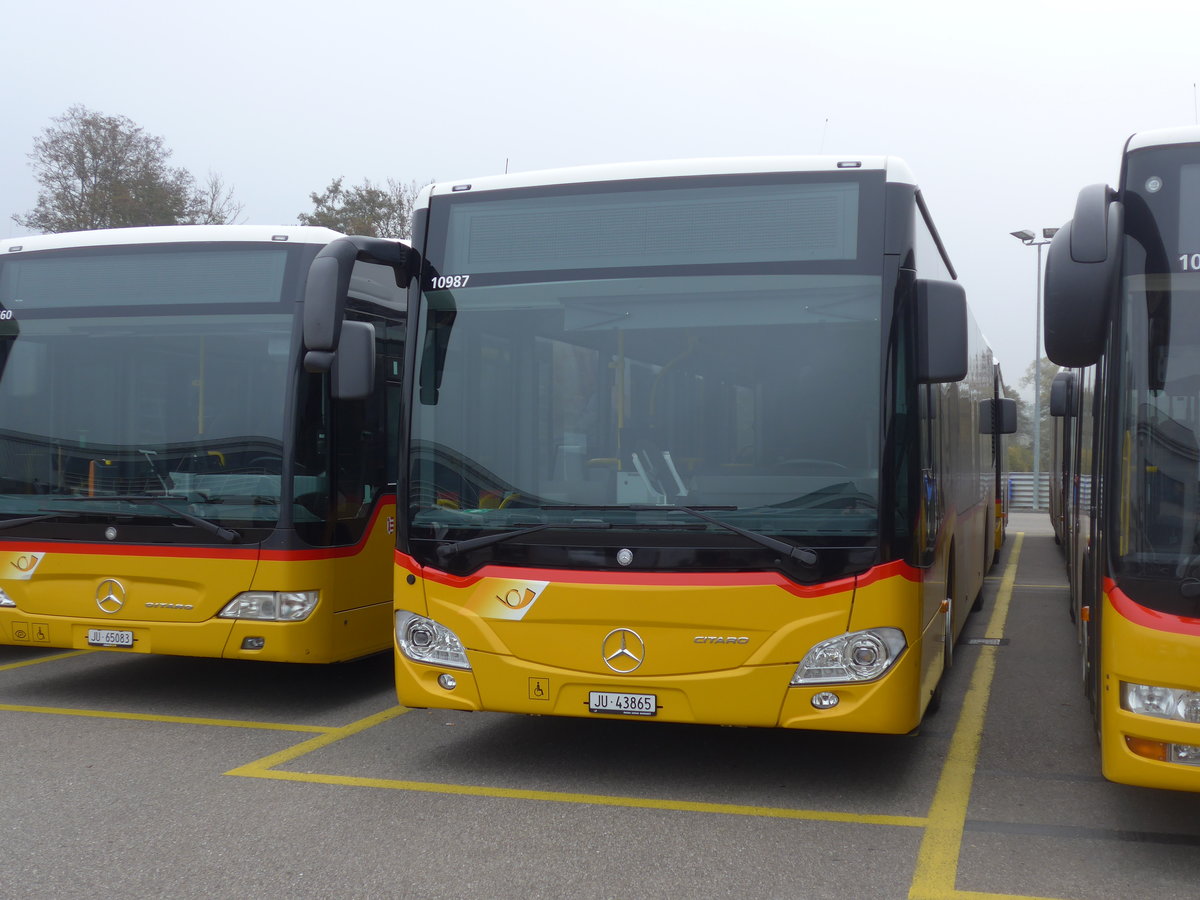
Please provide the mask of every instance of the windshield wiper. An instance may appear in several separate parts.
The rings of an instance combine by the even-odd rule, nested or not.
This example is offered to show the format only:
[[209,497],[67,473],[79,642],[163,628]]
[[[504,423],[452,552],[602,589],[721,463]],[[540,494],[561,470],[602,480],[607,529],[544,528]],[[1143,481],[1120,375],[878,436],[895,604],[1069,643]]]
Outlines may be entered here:
[[19,517],[14,519],[0,520],[0,530],[24,525],[46,520],[62,517],[74,517],[78,515],[77,513],[67,512],[47,512],[36,515]]
[[698,506],[656,505],[644,504],[630,504],[626,505],[552,505],[540,507],[545,510],[563,509],[576,510],[628,510],[638,512],[680,511],[732,532],[809,567],[816,565],[819,557],[814,550],[793,545],[759,533],[747,530],[707,515],[703,510],[724,511],[736,511],[739,507],[730,505]]
[[[546,510],[627,510],[637,512],[680,511],[734,533],[807,567],[816,566],[819,557],[814,550],[793,545],[759,533],[747,530],[707,515],[702,509],[723,510],[737,510],[736,506],[692,507],[686,506],[632,505],[579,505],[564,504],[541,507]],[[436,551],[439,562],[444,563],[452,557],[461,553],[503,542],[550,528],[611,528],[611,522],[578,522],[574,523],[540,523],[528,527],[440,545]]]
[[119,501],[156,507],[171,513],[186,522],[212,534],[227,542],[239,542],[242,536],[239,532],[225,527],[215,522],[192,514],[184,510],[169,505],[163,500],[181,500],[187,502],[189,497],[164,493],[160,495],[137,495],[81,496],[69,498],[75,502]]
[[816,566],[819,556],[814,550],[796,546],[756,532],[750,531],[720,520],[706,514],[696,507],[678,506],[631,505],[625,508],[637,511],[680,511],[727,530],[808,567]]
[[607,522],[573,522],[571,523],[540,523],[527,527],[439,545],[436,551],[439,563],[445,563],[452,557],[462,553],[503,542],[550,528],[573,528],[606,529],[612,526]]
[[439,562],[444,563],[454,556],[464,552],[499,543],[548,528],[549,524],[539,524],[525,528],[483,536],[476,538],[439,545],[435,551]]

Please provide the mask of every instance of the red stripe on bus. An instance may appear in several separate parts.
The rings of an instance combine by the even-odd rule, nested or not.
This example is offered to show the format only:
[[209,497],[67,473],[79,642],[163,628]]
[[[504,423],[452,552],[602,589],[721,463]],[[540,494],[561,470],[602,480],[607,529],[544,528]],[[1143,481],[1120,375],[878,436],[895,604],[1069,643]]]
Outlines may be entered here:
[[1118,588],[1112,578],[1104,578],[1104,590],[1115,611],[1120,615],[1135,624],[1155,630],[1200,637],[1200,619],[1174,615],[1153,610],[1143,606],[1130,598]]
[[412,557],[398,550],[394,554],[397,566],[417,576],[455,589],[467,589],[488,578],[622,586],[731,587],[775,586],[801,597],[814,597],[846,592],[861,587],[892,578],[900,577],[912,582],[920,582],[920,571],[901,561],[895,561],[878,566],[861,575],[810,586],[797,584],[774,572],[748,573],[696,573],[599,572],[550,569],[508,568],[488,565],[467,576],[458,576],[422,566]]
[[394,515],[395,502],[378,504],[363,534],[356,544],[336,547],[288,550],[260,550],[257,546],[245,547],[210,547],[170,545],[110,544],[59,542],[31,542],[8,537],[0,543],[0,549],[6,545],[37,553],[96,555],[113,555],[187,559],[218,559],[309,560],[332,559],[353,556],[362,552],[383,515]]

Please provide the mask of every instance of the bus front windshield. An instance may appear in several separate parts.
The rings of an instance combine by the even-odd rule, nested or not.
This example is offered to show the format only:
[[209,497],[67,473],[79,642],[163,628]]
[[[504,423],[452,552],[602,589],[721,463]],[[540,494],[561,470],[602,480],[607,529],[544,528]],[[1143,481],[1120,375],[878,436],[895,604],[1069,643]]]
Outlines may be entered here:
[[[1115,497],[1118,570],[1134,578],[1165,579],[1175,588],[1181,577],[1200,578],[1200,275],[1157,275],[1127,278],[1124,296],[1125,343],[1120,374],[1123,382],[1121,444],[1117,449],[1119,494]],[[1153,596],[1142,596],[1141,601],[1155,606]]]
[[288,252],[273,248],[201,249],[172,245],[168,248],[126,248],[113,252],[47,252],[3,260],[0,272],[0,450],[0,524],[27,516],[71,522],[90,514],[176,519],[179,510],[228,526],[266,526],[278,520],[283,468],[285,411],[294,316],[282,301]]
[[1197,147],[1185,145],[1130,154],[1125,175],[1126,231],[1120,317],[1121,352],[1114,375],[1120,385],[1118,444],[1112,451],[1116,495],[1112,497],[1115,567],[1120,587],[1139,603],[1162,611],[1192,615],[1200,613],[1200,456],[1200,270],[1200,163],[1196,162]]
[[668,529],[719,535],[722,528],[679,509],[686,506],[743,529],[819,543],[865,546],[878,534],[881,275],[875,235],[860,219],[858,181],[573,194],[461,204],[431,221],[431,245],[418,325],[410,478],[411,531],[417,538],[539,525],[617,530],[626,542]]

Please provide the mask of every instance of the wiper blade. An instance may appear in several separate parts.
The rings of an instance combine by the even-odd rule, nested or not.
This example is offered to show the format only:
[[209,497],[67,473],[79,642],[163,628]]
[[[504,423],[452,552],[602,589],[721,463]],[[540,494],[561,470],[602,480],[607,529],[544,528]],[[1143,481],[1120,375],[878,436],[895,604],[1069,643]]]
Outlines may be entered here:
[[563,509],[574,510],[626,510],[638,512],[680,511],[744,537],[766,548],[782,554],[806,566],[814,566],[818,560],[818,554],[811,549],[799,547],[756,532],[747,530],[707,515],[704,511],[736,511],[739,507],[732,505],[683,506],[672,505],[624,504],[622,505],[552,505],[540,507],[545,510]]
[[77,513],[67,512],[48,511],[37,515],[27,516],[4,520],[0,520],[0,530],[24,525],[46,520],[62,517],[76,517]]
[[680,511],[727,530],[808,567],[816,566],[818,559],[817,553],[813,549],[799,547],[762,534],[741,528],[708,515],[696,507],[682,506],[668,506],[632,505],[626,508],[639,511]]
[[[703,510],[737,510],[737,506],[708,506],[700,507],[627,504],[621,505],[589,505],[556,504],[539,507],[544,510],[598,511],[603,510],[643,512],[679,511],[736,534],[808,567],[816,566],[819,557],[814,550],[801,547],[727,523],[706,514]],[[500,543],[550,528],[609,528],[612,524],[600,522],[580,522],[576,523],[540,523],[527,527],[439,545],[436,554],[440,563],[445,563],[452,557],[465,552]]]
[[445,563],[452,557],[462,553],[503,542],[550,528],[573,528],[606,529],[611,527],[609,523],[601,522],[575,522],[571,523],[540,523],[527,527],[439,545],[436,551],[439,563]]
[[213,521],[192,514],[185,511],[160,502],[154,501],[149,504],[171,512],[190,524],[209,532],[227,542],[233,543],[241,541],[241,535],[238,531],[227,528]]
[[75,502],[87,502],[116,501],[157,507],[173,514],[186,522],[212,534],[227,542],[233,543],[241,541],[241,534],[212,521],[192,514],[184,510],[169,505],[163,500],[181,500],[187,502],[189,497],[164,493],[160,495],[112,495],[82,496],[69,498]]
[[503,542],[548,528],[549,524],[539,524],[525,528],[492,534],[471,539],[442,544],[437,547],[436,553],[439,562],[444,564],[452,557],[461,553]]

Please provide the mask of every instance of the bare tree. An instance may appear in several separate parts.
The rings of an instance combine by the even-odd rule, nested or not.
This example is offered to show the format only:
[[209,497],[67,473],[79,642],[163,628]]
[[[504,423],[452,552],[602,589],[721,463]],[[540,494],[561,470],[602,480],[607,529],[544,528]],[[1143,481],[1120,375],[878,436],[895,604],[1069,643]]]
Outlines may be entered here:
[[419,187],[415,180],[406,185],[389,178],[383,188],[366,179],[359,185],[346,189],[343,185],[344,178],[340,176],[333,180],[323,192],[309,194],[314,210],[310,213],[299,213],[298,218],[299,224],[323,226],[344,233],[383,237],[406,238],[411,235],[411,212]]
[[195,191],[186,224],[235,224],[243,211],[243,205],[233,200],[233,186],[227,186],[220,175],[210,170],[207,181]]
[[34,147],[29,156],[39,187],[37,203],[31,211],[11,217],[20,226],[43,233],[145,225],[164,225],[208,221],[228,221],[242,211],[218,176],[210,176],[209,184],[197,191],[194,178],[186,169],[169,166],[170,152],[162,138],[149,134],[126,116],[108,116],[77,104],[58,117],[34,141]]

